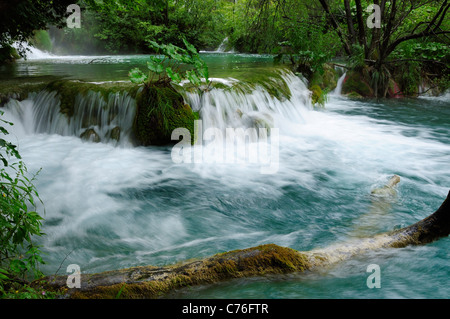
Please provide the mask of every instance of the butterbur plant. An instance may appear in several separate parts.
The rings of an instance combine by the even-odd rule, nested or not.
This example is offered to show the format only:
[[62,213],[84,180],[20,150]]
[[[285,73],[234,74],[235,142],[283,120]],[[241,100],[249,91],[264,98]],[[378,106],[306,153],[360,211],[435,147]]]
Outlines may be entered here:
[[159,44],[153,41],[149,41],[150,47],[163,57],[155,56],[151,56],[147,64],[148,72],[144,73],[141,69],[137,68],[132,69],[129,73],[129,77],[132,82],[138,84],[145,84],[146,86],[155,85],[168,85],[172,82],[178,84],[187,79],[191,84],[198,88],[202,86],[204,79],[206,87],[205,90],[209,89],[211,82],[209,79],[209,73],[207,65],[200,57],[195,47],[183,39],[186,49],[181,48],[172,44]]
[[[36,200],[41,200],[33,183],[36,175],[30,178],[28,174],[26,166],[22,160],[16,146],[0,137],[0,157],[2,166],[0,169],[0,296],[5,293],[5,288],[18,279],[24,280],[26,275],[31,272],[34,277],[39,277],[42,275],[38,267],[43,261],[40,255],[41,253],[39,247],[34,244],[33,237],[43,235],[40,230],[43,218],[36,211],[37,206]],[[0,125],[0,133],[4,135],[8,134],[7,130],[4,126]],[[0,118],[0,124],[12,125],[13,124]],[[0,116],[4,114],[0,110]]]

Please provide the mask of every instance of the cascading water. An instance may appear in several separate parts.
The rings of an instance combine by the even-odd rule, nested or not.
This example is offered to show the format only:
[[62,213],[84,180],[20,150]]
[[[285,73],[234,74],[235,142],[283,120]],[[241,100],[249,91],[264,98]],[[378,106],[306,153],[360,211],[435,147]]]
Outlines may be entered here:
[[14,132],[19,135],[44,133],[49,134],[57,134],[65,136],[81,136],[86,132],[94,132],[100,141],[107,142],[124,146],[132,144],[132,127],[136,110],[136,101],[126,93],[110,93],[106,102],[100,92],[89,91],[86,96],[79,94],[74,97],[74,105],[73,114],[69,115],[61,112],[61,99],[56,91],[43,90],[37,93],[33,93],[25,100],[20,102],[13,99],[5,105],[6,118],[15,124]]
[[334,91],[333,90],[333,94],[337,96],[341,95],[342,91],[343,84],[345,80],[346,76],[346,72],[344,72],[344,73],[338,80],[337,85]]
[[224,53],[234,53],[234,50],[227,50],[228,45],[228,37],[226,37],[221,43],[215,52]]
[[[222,85],[202,94],[181,89],[188,103],[200,113],[204,132],[213,127],[222,132],[229,128],[260,128],[279,129],[279,170],[273,175],[260,174],[260,165],[208,161],[175,164],[171,156],[172,147],[115,147],[114,143],[88,143],[79,138],[85,129],[94,128],[103,141],[115,126],[121,127],[121,142],[127,126],[132,124],[134,101],[128,95],[115,95],[103,100],[93,92],[77,100],[72,117],[61,114],[56,92],[39,92],[20,102],[12,99],[4,108],[6,118],[15,123],[7,137],[17,144],[30,173],[42,169],[35,182],[45,206],[44,237],[40,239],[47,263],[41,270],[51,275],[59,268],[62,275],[67,264],[78,264],[83,272],[94,272],[143,265],[168,265],[191,258],[210,256],[225,251],[270,243],[302,250],[325,247],[346,240],[371,208],[370,192],[373,187],[381,186],[392,173],[400,176],[397,200],[391,203],[391,210],[375,218],[368,231],[373,234],[413,223],[434,212],[448,192],[450,152],[450,119],[448,99],[427,99],[384,101],[349,100],[331,94],[324,109],[312,109],[305,84],[291,73],[274,74],[275,81],[251,81],[222,79]],[[368,254],[332,269],[298,279],[258,279],[189,290],[187,297],[229,298],[362,298],[443,298],[450,293],[448,281],[448,238],[430,245]],[[366,288],[367,265],[376,263],[382,267],[383,288],[375,290]],[[209,139],[203,144],[204,160],[215,154]],[[262,139],[247,139],[246,145],[259,144]]]
[[26,58],[32,60],[38,60],[52,58],[57,57],[51,53],[44,51],[32,46],[27,43],[14,43],[12,46],[17,49],[21,46],[26,50]]
[[296,76],[290,73],[281,73],[281,81],[287,86],[289,97],[283,95],[275,97],[266,89],[259,85],[253,85],[231,80],[221,83],[227,83],[228,89],[222,89],[213,88],[209,91],[201,94],[197,92],[184,92],[185,98],[194,111],[199,111],[205,128],[214,127],[224,131],[227,128],[235,128],[239,127],[246,128],[262,125],[266,127],[281,127],[283,119],[290,119],[299,123],[304,122],[304,117],[310,108],[310,93],[303,82]]

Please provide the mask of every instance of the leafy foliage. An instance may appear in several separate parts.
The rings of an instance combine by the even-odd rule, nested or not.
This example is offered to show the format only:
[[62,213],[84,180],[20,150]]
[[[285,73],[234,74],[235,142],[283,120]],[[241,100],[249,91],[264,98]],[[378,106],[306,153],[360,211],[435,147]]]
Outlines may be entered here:
[[16,1],[0,1],[0,48],[9,48],[14,42],[21,43],[18,48],[18,52],[21,56],[25,56],[26,50],[23,44],[27,42],[29,38],[33,38],[35,30],[46,29],[48,25],[54,25],[62,27],[65,21],[65,17],[69,15],[66,11],[68,5],[74,2],[71,0],[53,1],[41,0],[20,0]]
[[[33,236],[39,236],[43,235],[40,230],[43,218],[36,212],[37,204],[36,200],[40,200],[37,190],[33,184],[35,177],[29,178],[26,167],[21,158],[16,146],[0,137],[0,158],[3,165],[0,169],[0,295],[4,293],[10,282],[18,278],[24,278],[30,271],[36,278],[42,275],[38,267],[43,261],[40,255],[40,248],[33,243]],[[0,131],[3,135],[7,135],[8,131],[4,126],[0,126]],[[1,122],[8,125],[13,124],[0,118]],[[1,111],[0,115],[4,115]]]
[[159,43],[171,43],[178,46],[183,46],[183,39],[186,39],[195,46],[203,49],[212,50],[218,46],[223,39],[228,25],[226,19],[229,13],[228,9],[231,4],[225,0],[136,0],[84,0],[79,3],[85,10],[83,14],[83,27],[79,29],[72,29],[64,30],[64,34],[54,30],[59,46],[70,47],[72,51],[77,50],[81,53],[99,52],[115,53],[149,53],[148,42],[153,41]]
[[[153,41],[148,41],[151,47],[163,57],[151,56],[147,63],[148,75],[137,68],[132,69],[129,73],[129,77],[132,82],[138,84],[152,85],[156,84],[163,85],[167,85],[171,82],[179,84],[183,79],[187,79],[190,83],[196,87],[202,86],[202,80],[204,78],[208,89],[210,84],[208,68],[206,64],[200,57],[195,47],[183,39],[186,49],[181,48],[171,44],[159,44]],[[191,69],[187,69],[186,66],[191,66]]]

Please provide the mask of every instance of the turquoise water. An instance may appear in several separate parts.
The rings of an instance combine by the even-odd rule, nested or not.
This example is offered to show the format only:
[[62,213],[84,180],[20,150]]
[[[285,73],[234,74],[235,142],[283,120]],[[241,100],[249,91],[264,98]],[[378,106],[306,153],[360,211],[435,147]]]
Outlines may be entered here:
[[[147,68],[146,64],[149,59],[149,55],[114,56],[56,56],[44,53],[40,53],[36,55],[30,54],[27,60],[20,60],[16,64],[0,66],[0,79],[8,79],[12,77],[43,76],[48,75],[55,76],[59,76],[70,79],[91,81],[122,80],[128,80],[128,73],[132,68],[139,67],[145,72]],[[269,55],[265,55],[243,54],[239,55],[223,53],[202,53],[202,58],[208,63],[211,77],[227,77],[234,76],[239,77],[254,76],[255,72],[264,75],[261,69],[266,69],[268,66],[273,65],[273,57]]]
[[[273,175],[260,174],[259,166],[246,163],[174,163],[171,158],[171,147],[117,147],[111,144],[82,142],[77,136],[29,133],[17,123],[13,136],[30,171],[42,170],[38,177],[37,186],[45,205],[44,237],[41,241],[47,262],[42,268],[46,274],[63,273],[67,264],[78,264],[83,272],[95,272],[141,265],[168,265],[191,258],[199,258],[230,250],[270,243],[305,251],[344,241],[359,236],[368,236],[412,224],[434,212],[445,198],[450,188],[450,100],[446,98],[427,98],[386,101],[359,101],[331,95],[324,109],[314,109],[300,98],[290,101],[277,101],[269,111],[274,118],[274,127],[280,128],[279,170]],[[187,288],[167,296],[173,298],[444,298],[450,297],[448,237],[425,246],[378,250],[316,272],[236,280],[207,286]],[[14,70],[2,70],[4,76],[56,75],[93,81],[124,80],[130,67],[146,65],[144,56],[49,58],[19,63]],[[250,81],[257,77],[271,77],[276,69],[270,56],[223,54],[204,54],[212,77]],[[263,103],[272,102],[257,88],[252,97],[223,95],[219,90],[211,93],[214,104],[202,110],[205,120],[221,101],[244,111],[247,103],[259,113]],[[385,212],[373,211],[370,195],[371,190],[384,184],[392,174],[399,174],[398,197]],[[381,288],[369,289],[366,284],[367,268],[372,263],[381,267]],[[294,81],[289,87],[301,94],[305,89]],[[362,233],[360,228],[368,219],[371,223]],[[24,108],[37,102],[30,101],[20,104]],[[86,64],[96,58],[96,63]]]

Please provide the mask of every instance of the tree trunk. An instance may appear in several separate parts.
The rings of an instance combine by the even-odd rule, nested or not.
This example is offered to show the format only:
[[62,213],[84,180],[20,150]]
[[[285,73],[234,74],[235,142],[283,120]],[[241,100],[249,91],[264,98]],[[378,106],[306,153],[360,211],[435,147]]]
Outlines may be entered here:
[[351,44],[355,44],[356,42],[356,35],[353,22],[352,15],[351,11],[350,4],[349,0],[345,0],[344,3],[347,21],[348,30],[349,32],[349,36]]
[[351,46],[345,37],[343,32],[339,24],[328,5],[326,1],[327,0],[319,0],[323,8],[331,20],[331,22],[334,28],[336,28],[336,31],[344,47],[344,49],[348,55],[351,55],[352,51]]

